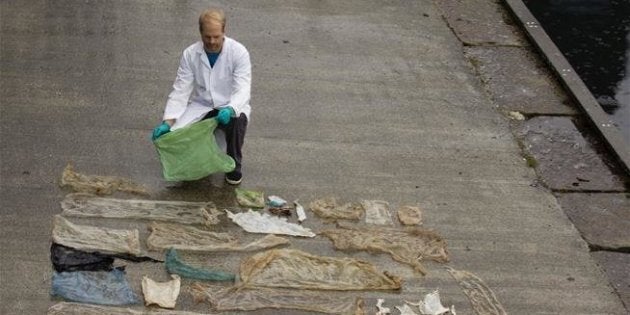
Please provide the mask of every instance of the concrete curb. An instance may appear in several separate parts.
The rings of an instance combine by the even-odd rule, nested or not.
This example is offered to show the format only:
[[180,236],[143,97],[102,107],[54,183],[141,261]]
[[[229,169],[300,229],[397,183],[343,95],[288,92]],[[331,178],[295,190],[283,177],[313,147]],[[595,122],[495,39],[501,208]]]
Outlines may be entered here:
[[630,174],[630,147],[621,136],[620,130],[615,127],[612,121],[600,106],[589,90],[560,51],[525,5],[522,0],[502,0],[521,24],[522,28],[535,46],[548,62],[557,75],[560,81],[567,90],[574,98],[581,109],[588,117],[591,122],[604,139],[607,144],[627,173]]

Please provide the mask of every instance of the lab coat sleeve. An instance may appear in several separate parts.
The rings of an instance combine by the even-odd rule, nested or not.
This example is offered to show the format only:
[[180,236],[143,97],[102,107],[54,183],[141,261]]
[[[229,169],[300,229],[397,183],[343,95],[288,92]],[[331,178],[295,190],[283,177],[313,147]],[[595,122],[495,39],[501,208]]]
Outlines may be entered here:
[[236,59],[235,57],[235,63],[233,73],[232,91],[229,105],[233,107],[237,118],[240,115],[249,103],[250,99],[251,83],[251,66],[249,53],[244,49]]
[[185,111],[188,104],[189,99],[194,87],[194,75],[191,66],[190,56],[186,50],[182,56],[175,81],[173,85],[173,89],[168,98],[164,113],[163,120],[172,119],[179,119]]

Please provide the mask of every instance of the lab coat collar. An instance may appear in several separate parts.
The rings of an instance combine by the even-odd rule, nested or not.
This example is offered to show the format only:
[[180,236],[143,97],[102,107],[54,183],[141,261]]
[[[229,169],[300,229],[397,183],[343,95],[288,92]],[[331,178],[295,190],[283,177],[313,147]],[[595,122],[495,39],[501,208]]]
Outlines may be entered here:
[[[194,49],[197,54],[201,54],[203,55],[201,58],[203,64],[209,69],[211,69],[208,58],[206,56],[206,52],[204,48],[203,43],[202,41],[198,41],[194,48]],[[224,41],[222,49],[220,53],[221,54],[225,51],[231,40],[228,36],[224,36]]]

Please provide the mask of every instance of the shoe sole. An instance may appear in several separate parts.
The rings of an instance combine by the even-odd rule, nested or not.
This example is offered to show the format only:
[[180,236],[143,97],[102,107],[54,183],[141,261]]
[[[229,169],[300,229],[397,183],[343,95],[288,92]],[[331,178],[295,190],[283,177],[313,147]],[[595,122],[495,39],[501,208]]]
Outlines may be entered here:
[[238,180],[231,180],[227,178],[225,179],[227,183],[233,185],[237,185],[241,183],[242,182],[242,178]]

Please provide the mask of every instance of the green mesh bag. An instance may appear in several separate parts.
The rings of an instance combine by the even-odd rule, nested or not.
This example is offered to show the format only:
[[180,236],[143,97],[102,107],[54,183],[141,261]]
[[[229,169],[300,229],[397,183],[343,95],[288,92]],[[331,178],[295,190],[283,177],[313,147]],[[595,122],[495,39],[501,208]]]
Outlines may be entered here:
[[222,151],[217,144],[213,133],[217,125],[216,119],[207,119],[176,130],[165,134],[154,141],[162,165],[164,178],[168,181],[177,181],[196,180],[218,172],[228,172],[233,171],[235,167],[235,163],[233,159]]

